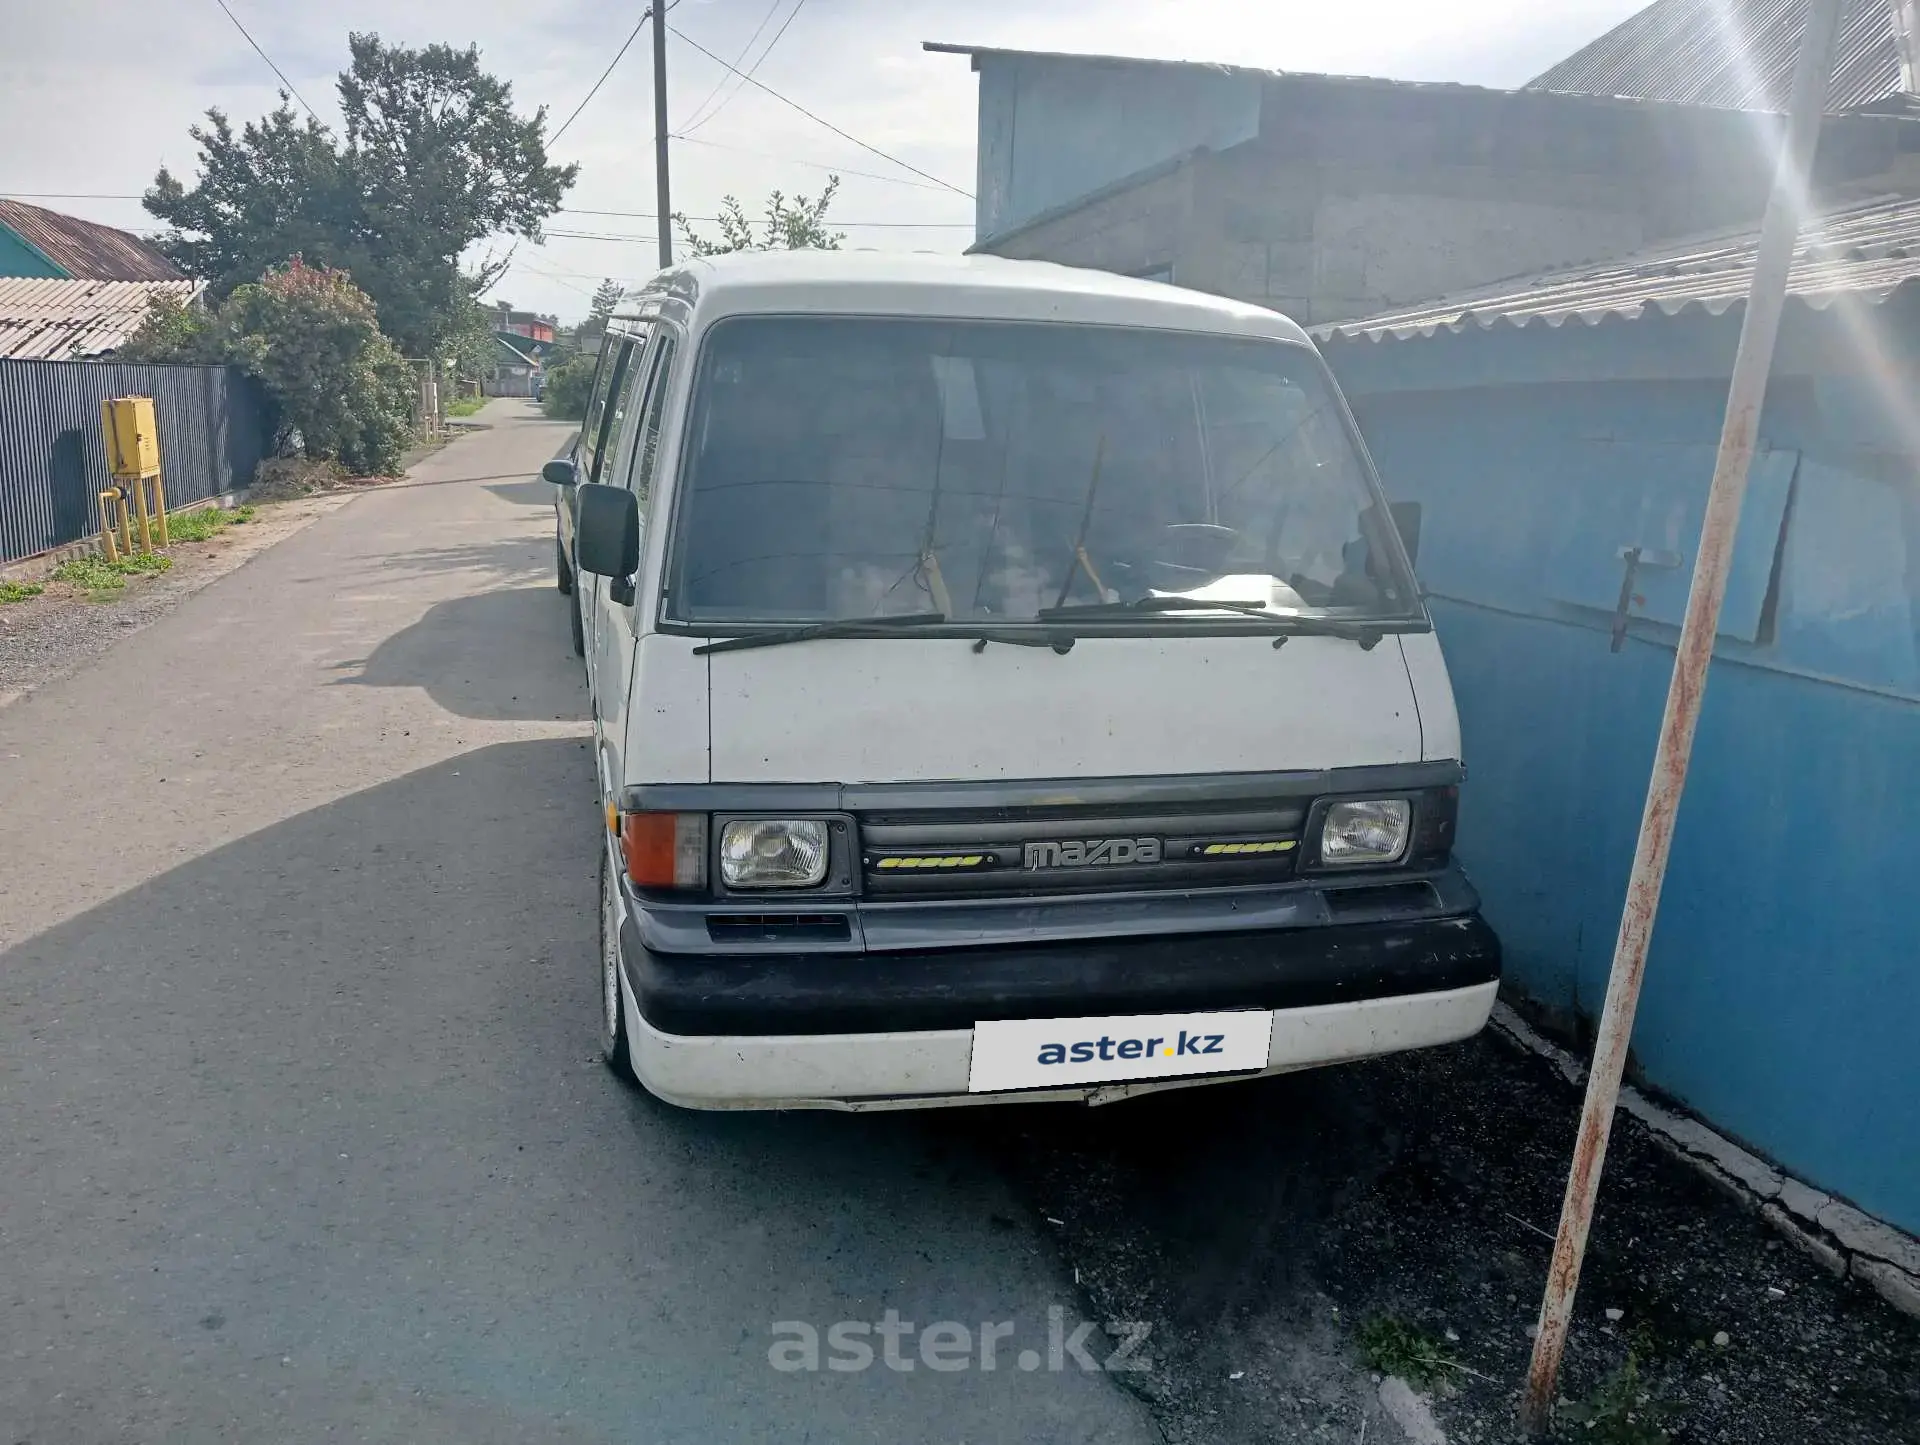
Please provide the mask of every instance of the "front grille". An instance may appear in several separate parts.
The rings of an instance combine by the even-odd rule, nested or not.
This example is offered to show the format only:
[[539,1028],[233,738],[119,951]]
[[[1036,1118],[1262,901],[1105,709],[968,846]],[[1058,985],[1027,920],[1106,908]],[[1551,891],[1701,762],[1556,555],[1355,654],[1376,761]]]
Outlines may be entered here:
[[1270,882],[1292,876],[1307,804],[1303,798],[1184,805],[1156,803],[1149,809],[1127,811],[1111,806],[1057,805],[1026,807],[897,811],[861,815],[858,819],[866,897],[891,900],[1044,896],[1095,892],[1209,888]]

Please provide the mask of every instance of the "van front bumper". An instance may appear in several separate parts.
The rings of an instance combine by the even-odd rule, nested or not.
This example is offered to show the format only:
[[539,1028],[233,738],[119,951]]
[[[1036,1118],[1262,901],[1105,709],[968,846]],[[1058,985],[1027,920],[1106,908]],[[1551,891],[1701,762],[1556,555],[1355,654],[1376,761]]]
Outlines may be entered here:
[[657,954],[642,945],[630,918],[621,929],[628,1030],[635,1066],[650,1091],[671,1102],[703,1108],[878,1108],[1053,1099],[1103,1100],[1221,1080],[1213,1077],[1003,1093],[968,1093],[973,1024],[980,1020],[1084,1017],[1261,1008],[1273,1012],[1268,1074],[1455,1041],[1485,1026],[1501,969],[1498,940],[1477,913],[1449,917],[1244,934],[1117,939],[903,953],[696,956]]

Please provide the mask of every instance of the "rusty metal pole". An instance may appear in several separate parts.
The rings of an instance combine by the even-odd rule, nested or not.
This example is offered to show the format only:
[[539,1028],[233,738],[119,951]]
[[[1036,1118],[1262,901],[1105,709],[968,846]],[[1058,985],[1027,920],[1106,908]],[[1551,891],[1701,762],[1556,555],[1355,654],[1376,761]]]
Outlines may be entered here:
[[1810,0],[1792,91],[1787,128],[1762,226],[1694,571],[1595,1045],[1580,1123],[1520,1412],[1520,1427],[1531,1436],[1546,1432],[1644,973],[1645,964],[1702,701],[1777,334],[1831,66],[1840,0]]

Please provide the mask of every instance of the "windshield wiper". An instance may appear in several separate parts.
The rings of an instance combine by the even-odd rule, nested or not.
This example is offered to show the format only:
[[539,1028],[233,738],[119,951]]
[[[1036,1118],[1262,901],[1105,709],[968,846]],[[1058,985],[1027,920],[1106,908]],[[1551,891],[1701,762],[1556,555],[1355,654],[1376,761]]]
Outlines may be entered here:
[[1370,651],[1385,636],[1385,629],[1377,625],[1338,619],[1272,612],[1265,603],[1249,600],[1226,599],[1210,600],[1192,597],[1148,595],[1130,602],[1086,604],[1040,609],[1035,616],[1042,621],[1097,618],[1175,612],[1224,611],[1259,620],[1280,633],[1272,644],[1277,649],[1293,635],[1327,636],[1356,641],[1364,651]]
[[1063,656],[1072,650],[1076,640],[1073,634],[1057,631],[1040,634],[997,628],[987,628],[977,632],[972,650],[977,654],[984,652],[989,643],[996,643],[1037,648],[1048,648]]
[[921,613],[842,618],[707,642],[692,649],[694,656],[781,645],[823,638],[881,636],[897,630],[944,624],[948,619],[941,611]]

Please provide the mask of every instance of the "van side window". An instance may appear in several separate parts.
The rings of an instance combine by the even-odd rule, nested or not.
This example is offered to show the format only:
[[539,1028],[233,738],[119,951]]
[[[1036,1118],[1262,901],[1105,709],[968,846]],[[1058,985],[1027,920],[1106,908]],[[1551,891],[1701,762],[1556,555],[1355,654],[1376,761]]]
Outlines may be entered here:
[[664,335],[655,352],[644,403],[644,419],[629,480],[630,487],[638,496],[643,512],[649,500],[658,459],[657,455],[675,348],[674,337]]
[[600,482],[605,458],[618,455],[618,445],[630,400],[629,382],[634,360],[645,348],[646,338],[610,338],[617,348],[601,366],[610,382],[604,396],[595,393],[601,404],[599,417],[590,414],[583,426],[582,447],[588,482]]
[[583,475],[590,473],[605,412],[605,405],[612,378],[613,364],[624,338],[610,334],[604,337],[592,387],[582,421],[578,450],[579,465]]
[[646,349],[646,342],[643,338],[628,342],[620,354],[618,370],[603,426],[593,479],[617,485],[621,481],[619,470],[622,443],[629,418],[639,410],[644,374],[640,365]]

